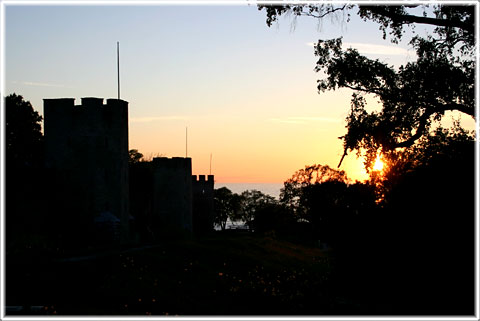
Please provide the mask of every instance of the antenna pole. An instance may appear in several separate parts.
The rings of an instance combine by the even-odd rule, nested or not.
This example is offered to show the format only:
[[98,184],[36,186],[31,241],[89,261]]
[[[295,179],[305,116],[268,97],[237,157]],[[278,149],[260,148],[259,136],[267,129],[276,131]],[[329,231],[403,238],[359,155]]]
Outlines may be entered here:
[[212,152],[210,155],[210,175],[211,175],[212,161]]
[[188,156],[188,127],[186,127],[186,142],[185,140],[186,148],[186,159]]
[[120,76],[119,69],[120,71],[119,62],[119,43],[117,40],[117,97],[119,101],[120,99]]

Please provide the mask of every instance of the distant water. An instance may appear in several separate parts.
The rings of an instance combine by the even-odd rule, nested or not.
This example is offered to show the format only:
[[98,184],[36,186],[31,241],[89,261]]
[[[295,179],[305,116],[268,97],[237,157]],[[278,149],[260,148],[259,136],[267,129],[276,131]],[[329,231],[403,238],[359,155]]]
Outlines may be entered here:
[[261,192],[272,196],[278,199],[280,194],[280,190],[283,186],[283,183],[215,183],[215,189],[223,187],[227,187],[229,189],[234,193],[240,194],[244,191],[249,190],[257,190]]

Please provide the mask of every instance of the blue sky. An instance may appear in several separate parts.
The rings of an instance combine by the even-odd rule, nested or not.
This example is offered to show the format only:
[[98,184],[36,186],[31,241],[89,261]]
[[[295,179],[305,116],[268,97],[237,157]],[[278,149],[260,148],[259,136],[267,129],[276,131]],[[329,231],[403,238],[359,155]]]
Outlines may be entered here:
[[[281,182],[306,165],[318,163],[336,167],[342,153],[342,142],[337,138],[345,134],[345,118],[348,112],[351,92],[345,90],[318,94],[315,81],[322,76],[313,71],[316,61],[312,46],[317,40],[343,36],[344,42],[373,57],[398,66],[415,57],[406,44],[394,45],[383,39],[377,25],[361,21],[353,14],[351,23],[325,21],[319,31],[317,19],[302,17],[293,24],[291,17],[281,17],[279,23],[267,28],[265,11],[258,11],[257,6],[237,5],[164,5],[148,6],[119,5],[99,6],[7,5],[5,12],[5,92],[21,94],[42,114],[44,98],[69,97],[73,98],[90,97],[112,98],[117,96],[116,41],[120,41],[121,98],[129,102],[130,148],[136,148],[146,155],[185,156],[185,127],[189,128],[189,154],[193,159],[193,174],[208,174],[210,153],[214,156],[213,174],[221,182]],[[365,179],[361,162],[352,155],[347,158],[343,168],[353,178]]]

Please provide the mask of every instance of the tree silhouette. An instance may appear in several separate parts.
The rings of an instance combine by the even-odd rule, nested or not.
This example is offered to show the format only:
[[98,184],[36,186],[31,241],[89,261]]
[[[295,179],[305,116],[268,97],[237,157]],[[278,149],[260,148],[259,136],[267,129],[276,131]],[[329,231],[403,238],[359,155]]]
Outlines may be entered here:
[[[444,171],[454,171],[458,170],[448,164],[448,161],[453,159],[459,155],[463,155],[466,157],[473,157],[467,149],[472,148],[475,141],[475,131],[469,132],[460,126],[459,121],[454,121],[453,127],[449,128],[438,127],[430,133],[420,138],[415,145],[407,149],[384,151],[383,156],[385,166],[381,172],[372,172],[370,178],[370,184],[376,186],[377,201],[384,203],[388,201],[385,197],[403,178],[403,176],[422,167],[437,166],[438,160],[441,159],[446,162]],[[468,160],[466,159],[466,165]]]
[[[432,33],[424,37],[417,35],[410,40],[410,45],[416,50],[417,60],[396,69],[380,61],[367,58],[354,49],[342,49],[342,39],[319,40],[315,48],[315,54],[318,58],[315,70],[326,74],[326,78],[318,81],[318,92],[340,88],[348,88],[353,90],[350,113],[347,117],[347,133],[342,137],[344,144],[344,153],[339,165],[348,152],[355,150],[360,154],[365,151],[366,167],[370,168],[379,150],[386,151],[412,146],[417,140],[428,133],[432,123],[440,121],[446,111],[455,110],[470,116],[475,117],[475,36],[474,19],[475,5],[458,6],[440,5],[423,6],[423,12],[419,13],[420,5],[382,6],[345,5],[341,6],[323,4],[319,5],[260,5],[259,10],[265,9],[267,14],[267,25],[270,26],[280,15],[291,13],[295,16],[310,16],[321,20],[331,15],[345,14],[348,23],[352,9],[358,8],[357,14],[364,20],[378,23],[385,39],[388,32],[393,43],[398,43],[402,37],[406,26],[413,27],[421,23],[435,27]],[[366,96],[373,96],[382,103],[382,110],[368,113],[366,110]]]
[[[402,273],[394,286],[400,289],[404,289],[415,286],[417,290],[411,297],[412,305],[418,309],[433,308],[446,314],[473,314],[474,254],[475,192],[474,147],[473,137],[457,132],[438,129],[434,135],[429,135],[417,146],[418,152],[405,156],[404,172],[391,178],[392,173],[387,173],[387,185],[384,207],[387,218],[385,226],[391,227],[381,238],[388,247],[383,249],[382,253],[389,253],[383,259]],[[397,258],[408,256],[416,265],[412,266]],[[449,260],[438,261],[447,253],[452,253]]]
[[263,193],[257,190],[247,190],[241,193],[242,219],[245,223],[251,227],[253,225],[252,223],[256,218],[259,210],[267,205],[277,204],[275,198],[269,195]]
[[136,149],[132,149],[130,150],[129,151],[129,163],[134,164],[140,162],[143,158],[145,156]]
[[14,93],[5,97],[6,149],[6,174],[5,181],[6,189],[5,193],[6,207],[6,232],[8,249],[22,250],[41,247],[45,241],[46,231],[51,222],[46,219],[45,197],[49,180],[46,176],[43,167],[43,136],[41,130],[42,117],[33,109],[32,105],[21,96]]
[[298,170],[291,178],[284,182],[284,187],[281,189],[280,200],[283,204],[292,210],[298,218],[305,218],[304,207],[300,205],[306,187],[316,184],[332,181],[345,183],[349,181],[344,171],[333,169],[326,165],[315,164],[313,165],[307,166],[303,169]]
[[238,194],[232,192],[227,187],[223,187],[214,190],[214,216],[213,220],[215,224],[220,226],[223,231],[226,227],[226,223],[228,219],[232,220],[236,220],[238,218],[238,214],[240,210],[240,198]]
[[42,117],[33,108],[30,102],[25,100],[21,95],[17,95],[14,93],[5,97],[6,137],[6,164],[9,171],[14,167],[29,167],[42,165],[42,160],[43,136],[41,130],[41,125]]

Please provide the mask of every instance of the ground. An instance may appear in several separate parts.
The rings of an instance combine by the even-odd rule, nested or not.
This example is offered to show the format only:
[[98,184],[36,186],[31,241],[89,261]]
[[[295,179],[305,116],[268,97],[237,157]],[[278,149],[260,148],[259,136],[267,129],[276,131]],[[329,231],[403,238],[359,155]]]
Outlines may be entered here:
[[331,281],[334,261],[327,251],[278,240],[271,236],[256,236],[250,233],[237,231],[236,233],[216,233],[212,236],[200,239],[168,241],[145,247],[109,249],[92,253],[65,253],[60,257],[53,255],[18,254],[7,256],[6,274],[7,280],[7,306],[42,306],[43,314],[94,315],[291,315],[317,315],[355,311],[355,306],[342,297]]

